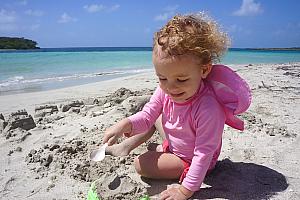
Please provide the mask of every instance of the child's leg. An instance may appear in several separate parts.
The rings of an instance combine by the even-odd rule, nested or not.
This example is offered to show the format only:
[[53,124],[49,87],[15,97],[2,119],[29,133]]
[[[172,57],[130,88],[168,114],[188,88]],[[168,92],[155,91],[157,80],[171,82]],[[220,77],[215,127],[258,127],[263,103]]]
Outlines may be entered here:
[[124,156],[128,155],[131,151],[140,145],[145,142],[152,136],[155,131],[155,127],[153,126],[148,132],[140,134],[135,135],[131,137],[127,138],[123,141],[121,143],[106,147],[106,154],[116,156]]
[[137,172],[141,175],[145,177],[159,179],[176,179],[180,177],[184,169],[184,165],[181,159],[175,155],[170,153],[157,152],[153,151],[148,151],[135,159],[135,168]]

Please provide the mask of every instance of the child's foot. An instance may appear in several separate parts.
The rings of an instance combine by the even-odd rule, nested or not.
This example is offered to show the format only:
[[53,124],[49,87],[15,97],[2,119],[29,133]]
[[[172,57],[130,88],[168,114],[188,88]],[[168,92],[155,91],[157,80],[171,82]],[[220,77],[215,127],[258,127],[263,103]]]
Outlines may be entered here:
[[163,152],[163,148],[161,144],[154,143],[150,143],[147,147],[148,151],[150,151]]
[[107,146],[105,152],[106,155],[119,156],[125,156],[129,155],[129,154],[131,150],[128,148],[122,143],[118,144],[116,144],[111,146]]

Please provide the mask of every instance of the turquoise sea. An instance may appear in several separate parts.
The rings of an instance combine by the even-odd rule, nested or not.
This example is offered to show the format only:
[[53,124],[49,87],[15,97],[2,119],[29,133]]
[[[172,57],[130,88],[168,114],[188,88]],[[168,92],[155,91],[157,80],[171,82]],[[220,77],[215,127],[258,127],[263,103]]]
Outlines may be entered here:
[[[21,51],[0,51],[0,95],[40,91],[60,88],[88,83],[110,79],[144,72],[152,70],[151,53],[152,48],[144,47],[98,47],[92,48],[45,48],[37,50]],[[222,58],[221,63],[229,65],[243,65],[259,63],[277,63],[300,62],[300,51],[282,51],[239,49],[230,49],[226,55]]]

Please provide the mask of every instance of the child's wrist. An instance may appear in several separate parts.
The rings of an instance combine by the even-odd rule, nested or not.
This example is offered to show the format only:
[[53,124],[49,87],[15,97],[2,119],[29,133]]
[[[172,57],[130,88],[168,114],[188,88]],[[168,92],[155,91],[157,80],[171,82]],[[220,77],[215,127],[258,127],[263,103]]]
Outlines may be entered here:
[[194,193],[194,192],[186,188],[182,185],[180,185],[179,190],[182,194],[188,198],[191,197]]

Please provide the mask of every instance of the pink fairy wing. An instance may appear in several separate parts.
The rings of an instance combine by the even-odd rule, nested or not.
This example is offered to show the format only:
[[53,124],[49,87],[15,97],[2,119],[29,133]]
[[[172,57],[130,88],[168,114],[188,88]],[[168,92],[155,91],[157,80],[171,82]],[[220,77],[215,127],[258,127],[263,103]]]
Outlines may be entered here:
[[235,115],[245,112],[249,107],[251,103],[252,96],[251,95],[251,91],[249,86],[244,79],[241,78],[238,74],[228,67],[223,65],[213,65],[212,71],[206,79],[206,81],[210,84],[213,89],[218,100],[223,106],[226,116],[226,124],[232,127],[240,130],[244,130],[244,125],[243,121],[236,117]]

